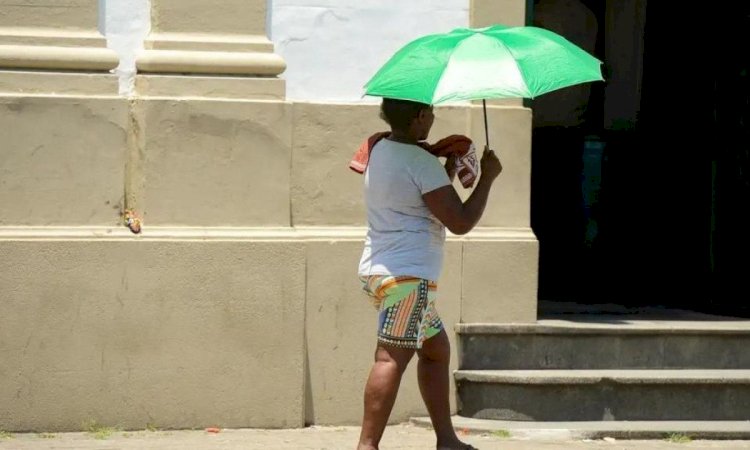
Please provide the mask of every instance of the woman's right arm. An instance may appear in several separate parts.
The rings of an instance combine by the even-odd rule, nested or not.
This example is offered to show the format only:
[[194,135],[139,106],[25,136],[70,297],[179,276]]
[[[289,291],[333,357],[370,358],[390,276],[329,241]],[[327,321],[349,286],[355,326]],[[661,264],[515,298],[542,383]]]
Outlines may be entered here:
[[459,235],[468,233],[479,221],[484,211],[492,185],[502,171],[502,165],[493,151],[485,148],[481,161],[481,174],[476,187],[466,202],[462,202],[453,185],[448,185],[427,193],[422,196],[426,204],[434,216],[439,220],[453,233]]

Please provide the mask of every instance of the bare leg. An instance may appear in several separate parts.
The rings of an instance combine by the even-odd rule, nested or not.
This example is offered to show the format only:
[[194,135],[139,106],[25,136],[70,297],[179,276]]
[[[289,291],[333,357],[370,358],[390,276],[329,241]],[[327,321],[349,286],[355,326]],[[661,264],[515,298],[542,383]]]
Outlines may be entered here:
[[400,348],[378,344],[375,355],[375,362],[372,368],[365,388],[364,409],[364,415],[358,450],[377,450],[397,395],[402,375],[414,353],[413,349]]
[[450,346],[446,332],[442,330],[439,334],[425,341],[422,348],[418,353],[419,357],[418,368],[418,378],[421,395],[428,410],[437,439],[437,449],[471,449],[472,447],[461,442],[458,438],[452,425],[449,398],[449,376]]

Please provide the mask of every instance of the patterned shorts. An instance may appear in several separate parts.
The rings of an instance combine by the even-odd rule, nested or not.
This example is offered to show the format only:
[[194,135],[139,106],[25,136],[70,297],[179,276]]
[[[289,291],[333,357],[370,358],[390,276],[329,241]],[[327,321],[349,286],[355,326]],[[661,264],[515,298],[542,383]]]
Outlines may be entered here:
[[435,307],[435,301],[437,286],[435,282],[419,278],[404,276],[373,275],[368,277],[362,277],[363,289],[370,297],[375,308],[379,311],[378,332],[378,341],[383,344],[404,348],[420,349],[424,341],[436,335],[444,328]]

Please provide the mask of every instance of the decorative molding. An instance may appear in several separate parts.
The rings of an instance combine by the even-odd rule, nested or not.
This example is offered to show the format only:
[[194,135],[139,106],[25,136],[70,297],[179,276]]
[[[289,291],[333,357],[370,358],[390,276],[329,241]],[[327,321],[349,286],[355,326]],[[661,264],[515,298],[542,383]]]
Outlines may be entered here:
[[28,69],[106,71],[113,69],[119,64],[119,58],[115,52],[106,48],[76,47],[62,47],[27,45],[0,45],[0,68]]
[[282,73],[286,68],[286,64],[282,57],[273,53],[245,52],[188,51],[170,50],[144,50],[137,57],[137,67],[140,72],[157,73],[183,73],[268,76],[276,76]]
[[118,66],[119,58],[116,52],[107,48],[106,39],[97,31],[98,11],[98,0],[60,0],[52,2],[47,0],[0,0],[0,69],[28,69],[86,71],[108,71]]
[[[274,45],[267,37],[265,28],[267,0],[223,0],[212,3],[210,8],[206,8],[204,0],[151,0],[152,30],[144,43],[144,50],[137,55],[136,66],[139,72],[154,74],[211,75],[255,77],[276,77],[286,69],[286,64],[281,56],[274,53]],[[275,89],[271,94],[275,97]]]
[[[0,240],[72,240],[76,239],[139,240],[258,240],[283,241],[295,240],[310,241],[360,241],[364,239],[367,231],[365,227],[172,227],[148,226],[147,221],[141,234],[135,235],[125,227],[0,227]],[[448,241],[530,241],[536,239],[530,229],[500,228],[479,228],[464,236],[448,235]]]

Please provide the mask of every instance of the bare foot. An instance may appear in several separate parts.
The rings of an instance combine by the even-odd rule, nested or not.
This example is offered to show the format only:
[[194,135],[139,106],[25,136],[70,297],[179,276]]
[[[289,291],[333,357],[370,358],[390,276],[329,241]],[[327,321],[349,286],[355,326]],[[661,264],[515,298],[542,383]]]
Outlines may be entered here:
[[362,444],[360,443],[357,448],[357,450],[378,450],[378,448],[374,446],[370,445]]

